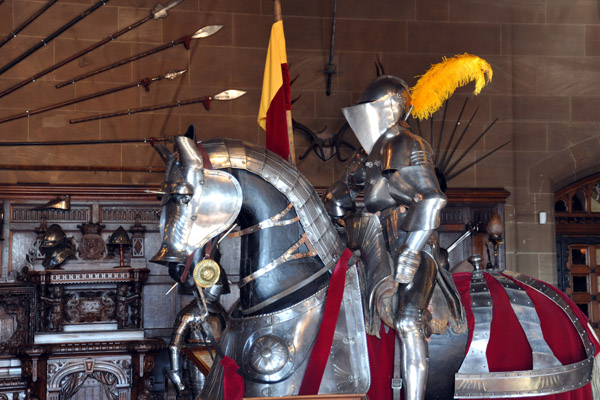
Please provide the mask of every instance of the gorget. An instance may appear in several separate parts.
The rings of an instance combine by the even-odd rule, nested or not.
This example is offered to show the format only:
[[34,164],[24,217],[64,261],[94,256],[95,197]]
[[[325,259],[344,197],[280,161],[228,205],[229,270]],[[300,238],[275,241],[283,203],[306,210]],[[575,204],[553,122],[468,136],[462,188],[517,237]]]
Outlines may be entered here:
[[324,265],[334,264],[344,250],[344,245],[330,220],[321,200],[310,182],[294,167],[279,157],[259,146],[239,140],[229,139],[212,139],[201,142],[210,158],[213,168],[218,169],[225,169],[230,168],[246,170],[259,176],[277,188],[293,205],[303,228],[310,242],[315,249]]
[[[297,395],[320,325],[324,309],[327,287],[291,307],[273,313],[241,318],[230,318],[220,344],[225,354],[234,359],[239,366],[245,378],[245,397],[257,397],[290,396]],[[366,393],[370,385],[370,374],[360,291],[356,267],[350,267],[346,275],[346,283],[331,350],[319,391],[324,394],[342,393]],[[203,400],[217,400],[223,398],[222,377],[222,368],[217,357],[208,377],[206,386],[201,396]]]

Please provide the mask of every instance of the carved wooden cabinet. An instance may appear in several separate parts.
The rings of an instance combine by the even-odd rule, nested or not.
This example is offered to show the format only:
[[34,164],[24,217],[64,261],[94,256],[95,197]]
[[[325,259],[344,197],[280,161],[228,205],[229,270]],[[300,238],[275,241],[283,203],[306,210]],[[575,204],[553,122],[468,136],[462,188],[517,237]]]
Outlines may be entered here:
[[[160,204],[154,195],[146,193],[146,187],[104,186],[93,187],[26,185],[0,185],[0,349],[0,399],[23,399],[28,398],[66,400],[96,399],[100,400],[151,399],[164,390],[164,378],[161,371],[168,361],[165,344],[169,341],[175,316],[181,305],[176,291],[166,294],[173,283],[164,267],[147,262],[160,246],[160,234],[158,225]],[[57,266],[46,262],[48,255],[42,250],[45,234],[54,224],[59,225],[68,240],[69,256]],[[119,230],[129,236],[125,246],[111,246],[112,235]],[[54,208],[55,198],[69,205],[64,208]]]
[[34,333],[35,321],[35,315],[37,307],[35,292],[33,287],[23,286],[18,283],[6,283],[0,287],[0,399],[25,399],[28,395],[28,382],[23,373],[23,366],[21,360],[13,354],[23,346],[32,341]]
[[[467,225],[471,223],[480,223],[481,227],[478,235],[469,237],[449,253],[449,263],[451,268],[459,264],[474,254],[481,254],[488,253],[493,259],[493,244],[489,242],[489,235],[486,230],[492,215],[496,214],[502,223],[502,231],[504,227],[504,205],[510,193],[502,188],[472,189],[449,188],[446,193],[448,200],[447,206],[441,212],[441,222],[438,232],[441,247],[446,248],[463,235],[468,228]],[[497,266],[501,269],[506,269],[505,247],[502,242],[503,238],[499,238]]]

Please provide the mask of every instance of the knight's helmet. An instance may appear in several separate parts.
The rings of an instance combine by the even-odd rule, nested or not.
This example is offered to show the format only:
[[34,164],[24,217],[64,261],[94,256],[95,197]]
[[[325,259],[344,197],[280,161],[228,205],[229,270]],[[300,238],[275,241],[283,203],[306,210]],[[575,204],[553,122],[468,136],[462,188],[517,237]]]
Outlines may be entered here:
[[342,109],[343,114],[366,152],[370,152],[377,139],[406,116],[410,109],[411,99],[408,86],[402,79],[391,75],[381,75],[371,82],[359,97],[358,104]]
[[74,249],[59,224],[53,224],[47,230],[39,247],[41,252],[45,255],[42,265],[46,268],[50,269],[59,267],[65,261],[74,254]]

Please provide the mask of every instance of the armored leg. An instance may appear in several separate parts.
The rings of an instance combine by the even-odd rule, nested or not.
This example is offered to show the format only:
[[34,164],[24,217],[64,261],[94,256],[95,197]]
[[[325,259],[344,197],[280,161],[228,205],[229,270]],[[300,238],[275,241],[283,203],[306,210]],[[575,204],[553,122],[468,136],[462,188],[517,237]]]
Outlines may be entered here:
[[424,257],[413,281],[407,285],[400,284],[398,292],[399,300],[395,327],[402,343],[401,366],[403,380],[404,400],[420,400],[424,399],[427,379],[429,358],[427,339],[430,335],[430,329],[428,323],[430,315],[427,308],[435,283],[436,267],[434,262],[428,257]]

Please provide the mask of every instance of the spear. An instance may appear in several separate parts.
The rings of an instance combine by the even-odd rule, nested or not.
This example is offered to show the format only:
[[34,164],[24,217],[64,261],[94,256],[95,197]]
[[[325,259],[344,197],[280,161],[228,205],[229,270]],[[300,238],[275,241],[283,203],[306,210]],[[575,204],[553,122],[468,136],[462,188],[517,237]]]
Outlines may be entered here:
[[329,57],[329,62],[326,66],[325,73],[327,77],[326,95],[330,96],[331,93],[332,75],[336,73],[335,63],[333,65],[334,55],[334,44],[336,23],[337,7],[337,0],[333,0],[333,7],[332,22],[331,33],[330,48]]
[[10,164],[8,165],[0,165],[0,170],[13,170],[36,171],[77,171],[100,172],[125,172],[146,173],[165,172],[167,168],[161,167],[131,167],[93,166],[64,166],[42,165],[18,165]]
[[74,60],[83,56],[107,43],[140,26],[146,22],[153,19],[156,20],[164,18],[167,16],[167,11],[182,2],[184,0],[174,0],[166,6],[158,4],[150,12],[148,16],[140,20],[117,32],[112,34],[98,42],[63,60],[24,80],[5,90],[0,93],[0,98],[1,98],[26,85],[33,82],[51,72],[69,63]]
[[54,4],[59,0],[50,0],[41,8],[9,34],[5,38],[0,41],[0,48],[4,46],[7,42],[13,38],[30,24],[34,21],[42,14]]
[[224,26],[220,25],[211,25],[201,28],[192,35],[183,37],[179,39],[138,54],[126,59],[121,60],[113,64],[107,65],[98,69],[73,78],[67,81],[62,82],[56,85],[56,88],[60,88],[78,81],[98,74],[145,57],[170,48],[182,44],[184,45],[186,49],[189,49],[190,41],[193,39],[205,38],[210,36],[219,31]]
[[41,48],[45,46],[58,36],[81,20],[88,16],[102,6],[111,0],[100,0],[79,15],[39,42],[0,69],[0,74],[2,74],[10,69]]
[[115,117],[119,116],[128,115],[144,112],[177,107],[199,103],[203,103],[206,110],[210,110],[210,104],[212,100],[222,101],[233,100],[245,94],[245,91],[237,90],[226,90],[224,91],[212,96],[197,98],[186,100],[182,100],[172,103],[139,108],[136,108],[119,111],[112,113],[104,114],[76,119],[71,119],[70,122],[72,124],[90,121]]
[[0,142],[0,147],[19,147],[42,146],[59,146],[82,145],[114,144],[146,143],[147,143],[154,147],[157,142],[173,142],[173,137],[165,138],[161,138],[149,137],[151,138],[135,139],[118,139],[96,140],[61,141],[55,141],[19,142]]
[[59,108],[78,103],[96,98],[121,91],[134,87],[142,87],[147,91],[149,91],[149,87],[153,82],[165,79],[172,80],[186,72],[186,69],[173,72],[169,72],[165,74],[149,78],[145,78],[136,82],[98,92],[83,96],[63,102],[48,106],[32,110],[28,110],[22,113],[2,118],[0,118],[0,123],[3,123],[27,117]]

